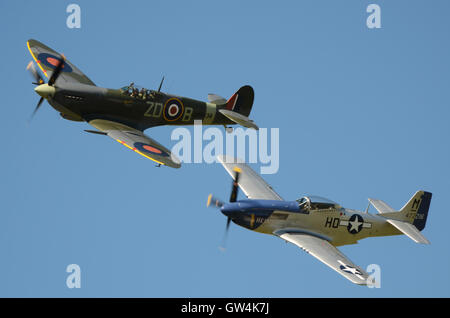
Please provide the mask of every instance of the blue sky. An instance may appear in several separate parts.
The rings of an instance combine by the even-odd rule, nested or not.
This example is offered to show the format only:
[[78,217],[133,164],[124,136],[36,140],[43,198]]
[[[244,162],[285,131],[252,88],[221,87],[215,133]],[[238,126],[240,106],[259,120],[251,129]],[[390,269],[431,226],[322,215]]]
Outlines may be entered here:
[[[263,1],[73,1],[81,6],[81,29],[66,28],[66,7],[72,1],[1,1],[0,26],[2,33],[2,133],[3,149],[0,161],[0,254],[0,296],[78,297],[82,296],[171,297],[450,297],[450,275],[448,194],[450,189],[449,148],[450,61],[448,1],[312,1]],[[399,209],[418,188],[434,193],[424,234],[432,243],[428,246],[419,245],[404,236],[366,239],[340,249],[363,268],[372,263],[382,266],[381,289],[372,289],[356,286],[298,248],[275,237],[251,232],[232,224],[225,253],[219,250],[227,219],[217,211],[205,207],[206,198],[211,192],[224,199],[229,196],[230,178],[219,164],[186,164],[180,169],[161,168],[105,137],[83,133],[89,124],[65,121],[45,102],[31,124],[27,122],[38,100],[25,67],[31,59],[25,43],[30,37],[38,40],[64,54],[99,86],[114,88],[133,82],[155,90],[164,74],[166,79],[163,91],[206,101],[208,92],[230,97],[241,85],[250,84],[255,90],[255,102],[251,116],[260,127],[280,129],[280,168],[277,174],[263,176],[285,199],[295,199],[307,193],[328,197],[348,208],[365,210],[368,196],[381,199]],[[372,2],[381,6],[382,29],[371,30],[366,27],[366,8]],[[67,289],[65,266],[74,263],[82,267],[81,289]],[[170,148],[171,127],[158,127],[145,132]]]

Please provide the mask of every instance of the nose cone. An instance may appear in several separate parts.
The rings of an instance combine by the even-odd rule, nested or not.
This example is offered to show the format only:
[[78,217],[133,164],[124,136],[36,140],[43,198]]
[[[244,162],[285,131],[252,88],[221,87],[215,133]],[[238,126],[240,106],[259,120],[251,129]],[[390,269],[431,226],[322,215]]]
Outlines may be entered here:
[[47,85],[49,84],[43,84],[41,85],[40,85],[35,88],[35,92],[44,98],[53,97],[55,93],[55,88],[52,86]]
[[225,207],[225,205],[221,207],[220,210],[225,216],[230,216],[231,212],[230,210]]
[[239,214],[240,210],[239,206],[235,203],[225,203],[220,209],[220,210],[224,215],[228,217],[233,218],[238,214]]

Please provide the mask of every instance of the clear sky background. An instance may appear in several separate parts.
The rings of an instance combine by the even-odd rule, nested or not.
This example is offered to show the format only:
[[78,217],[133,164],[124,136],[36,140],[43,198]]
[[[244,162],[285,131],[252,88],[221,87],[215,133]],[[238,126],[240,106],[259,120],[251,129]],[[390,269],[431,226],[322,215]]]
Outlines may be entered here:
[[[73,1],[81,6],[81,30],[66,27],[68,1],[0,1],[2,100],[0,109],[2,145],[0,163],[0,296],[28,296],[225,297],[450,297],[449,206],[450,25],[448,1],[313,0],[306,1]],[[228,199],[232,180],[220,164],[185,164],[181,169],[155,168],[154,163],[126,149],[111,139],[83,132],[89,124],[65,121],[45,102],[30,125],[28,120],[39,98],[24,67],[32,59],[25,44],[32,37],[64,54],[99,86],[117,88],[133,82],[156,90],[162,75],[167,76],[163,91],[206,101],[208,92],[230,97],[241,85],[250,84],[255,90],[255,102],[251,116],[260,127],[280,128],[280,168],[277,174],[263,176],[286,199],[294,200],[306,194],[323,195],[349,208],[365,210],[368,196],[381,199],[400,209],[418,188],[434,193],[424,234],[431,242],[429,246],[417,244],[405,236],[366,239],[340,249],[362,268],[373,263],[381,266],[381,289],[370,289],[354,285],[295,246],[273,236],[258,234],[232,224],[225,253],[219,250],[227,219],[219,212],[205,207],[208,193]],[[371,2],[381,6],[382,29],[366,28],[366,8]],[[82,273],[81,289],[66,288],[66,266],[73,263],[80,265]],[[145,132],[171,149],[171,127],[158,127]]]

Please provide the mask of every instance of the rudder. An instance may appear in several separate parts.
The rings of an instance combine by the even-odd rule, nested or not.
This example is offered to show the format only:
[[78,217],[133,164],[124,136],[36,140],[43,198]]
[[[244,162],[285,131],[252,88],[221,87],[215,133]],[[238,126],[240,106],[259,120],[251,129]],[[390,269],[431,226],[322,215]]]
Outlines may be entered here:
[[248,117],[251,111],[254,99],[254,91],[252,87],[247,85],[240,88],[227,102],[225,106],[226,109],[232,111],[237,112],[243,115]]
[[432,196],[432,193],[424,191],[418,191],[404,206],[399,212],[404,217],[406,222],[413,224],[421,232],[425,227],[431,200]]

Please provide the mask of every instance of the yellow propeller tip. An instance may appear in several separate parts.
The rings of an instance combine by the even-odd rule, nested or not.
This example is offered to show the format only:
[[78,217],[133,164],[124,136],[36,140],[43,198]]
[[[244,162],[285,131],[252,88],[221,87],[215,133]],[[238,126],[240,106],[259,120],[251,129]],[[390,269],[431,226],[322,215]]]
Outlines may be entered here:
[[243,171],[238,167],[236,165],[233,170],[240,173],[241,172]]
[[209,207],[211,203],[212,198],[212,194],[211,193],[208,197],[207,203],[207,207]]

